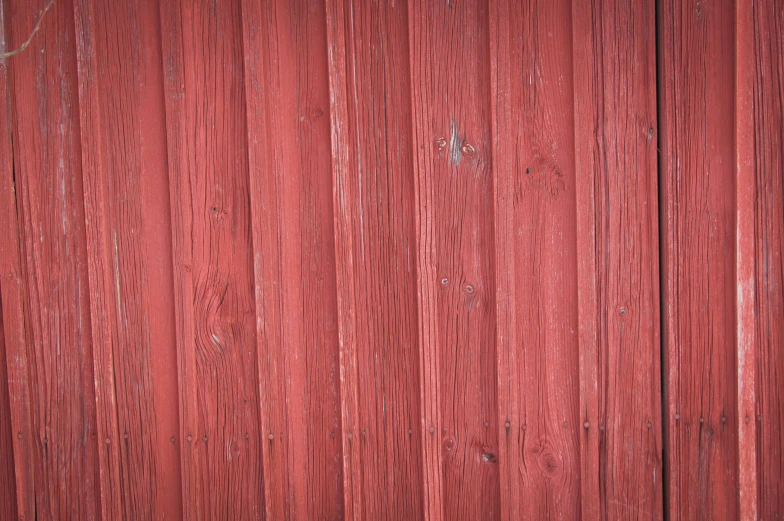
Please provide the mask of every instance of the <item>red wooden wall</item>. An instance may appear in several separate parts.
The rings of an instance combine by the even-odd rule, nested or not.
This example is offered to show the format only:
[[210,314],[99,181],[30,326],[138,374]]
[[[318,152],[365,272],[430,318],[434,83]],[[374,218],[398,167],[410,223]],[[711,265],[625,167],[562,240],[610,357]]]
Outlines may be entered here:
[[0,54],[32,42],[21,53],[0,59],[0,519],[340,519],[777,520],[784,517],[784,0],[162,0],[0,0]]

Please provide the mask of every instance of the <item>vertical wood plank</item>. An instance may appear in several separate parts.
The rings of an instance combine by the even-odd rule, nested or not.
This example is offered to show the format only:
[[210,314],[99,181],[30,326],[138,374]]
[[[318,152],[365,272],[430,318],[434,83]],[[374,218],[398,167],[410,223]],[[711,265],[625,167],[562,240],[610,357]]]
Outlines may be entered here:
[[407,24],[406,3],[376,3],[357,1],[327,0],[327,11],[331,112],[338,307],[341,353],[341,394],[342,398],[345,519],[423,519],[419,384],[416,283],[416,240],[414,224],[414,203]]
[[18,516],[17,512],[16,481],[14,463],[13,440],[12,422],[7,372],[7,361],[5,345],[5,332],[3,322],[2,304],[0,300],[0,484],[0,519],[16,519]]
[[784,283],[784,168],[784,2],[777,0],[766,0],[753,2],[753,49],[745,48],[754,54],[743,59],[754,63],[753,111],[756,195],[755,193],[755,256],[756,320],[755,329],[757,348],[755,374],[757,381],[755,388],[756,408],[756,453],[757,481],[759,488],[757,511],[759,519],[775,519],[784,517],[784,392]]
[[425,519],[499,519],[498,458],[498,406],[496,398],[495,328],[491,154],[489,25],[487,5],[483,2],[436,3],[413,0],[409,6],[409,24],[417,248],[417,290],[419,298],[420,357]]
[[577,279],[577,291],[579,374],[579,413],[578,422],[582,422],[580,439],[580,511],[582,519],[599,519],[602,515],[602,476],[599,471],[601,454],[600,445],[606,426],[599,416],[599,385],[600,353],[599,334],[602,314],[598,312],[600,289],[598,285],[597,227],[598,177],[598,150],[595,145],[598,126],[598,97],[602,87],[599,77],[594,71],[597,56],[601,51],[600,35],[592,29],[586,29],[593,24],[593,8],[588,2],[572,1],[573,102],[574,110],[575,189]]
[[287,2],[245,0],[242,4],[250,176],[250,198],[252,210],[260,389],[262,394],[263,433],[270,438],[263,451],[268,519],[340,519],[343,511],[340,399],[331,161],[325,7],[323,3],[298,0]]
[[579,377],[577,307],[574,147],[574,116],[572,98],[572,56],[567,52],[572,42],[571,4],[567,1],[535,2],[501,2],[495,8],[491,33],[497,66],[495,77],[494,177],[495,187],[498,339],[498,391],[502,470],[502,517],[512,519],[579,518],[580,464],[578,436],[583,429],[583,421],[578,421]]
[[758,190],[756,170],[755,143],[754,83],[756,61],[750,58],[754,55],[754,15],[752,2],[748,0],[737,0],[735,6],[735,104],[735,136],[735,204],[734,209],[735,245],[735,292],[737,398],[738,452],[737,468],[739,520],[744,521],[756,521],[758,517],[759,488],[757,467],[756,398],[756,357],[759,349],[757,324],[757,296],[766,286],[756,287],[756,213]]
[[737,414],[736,331],[735,234],[734,81],[735,51],[733,43],[735,17],[733,1],[706,3],[693,0],[666,0],[660,4],[661,38],[660,82],[663,237],[662,249],[664,290],[666,420],[669,519],[736,519],[738,514],[738,426],[746,425]]
[[[578,260],[579,298],[595,298],[596,302],[582,302],[579,308],[580,342],[591,342],[596,326],[596,354],[592,353],[590,344],[581,346],[581,413],[590,433],[593,404],[598,403],[598,458],[594,438],[581,440],[583,463],[599,460],[582,493],[582,513],[610,519],[660,519],[662,515],[662,448],[660,367],[659,274],[657,210],[655,9],[652,2],[634,0],[626,2],[604,1],[575,6],[573,41],[575,52],[574,93],[576,161],[590,161],[579,166],[576,179],[578,209],[577,236],[587,235],[578,242],[578,257],[592,254],[595,258],[585,264]],[[595,277],[583,271],[595,267]]]
[[[19,398],[27,398],[27,392],[19,393],[19,389],[9,381],[9,361],[7,343],[15,342],[14,334],[18,334],[20,310],[9,307],[14,301],[18,307],[18,268],[19,254],[17,232],[17,220],[13,187],[13,163],[10,120],[10,102],[8,86],[7,60],[0,60],[0,484],[0,519],[14,519],[18,518],[17,497],[17,488],[22,492],[25,483],[32,475],[31,468],[22,476],[22,487],[17,487],[14,451],[14,429],[19,426],[20,412],[29,413],[27,409],[19,407]],[[6,52],[4,10],[0,5],[0,53]],[[3,312],[3,301],[9,308],[8,312]],[[22,498],[22,504],[26,503],[27,493]],[[10,322],[11,326],[6,328],[6,322]],[[12,416],[12,403],[15,410]]]
[[161,15],[169,173],[173,236],[173,256],[179,384],[181,435],[184,439],[181,454],[184,516],[189,519],[227,518],[263,519],[264,499],[260,444],[270,442],[260,428],[255,312],[253,288],[253,254],[249,194],[240,1],[224,2],[162,2]]
[[100,430],[106,439],[101,461],[104,519],[178,519],[181,515],[176,360],[170,226],[158,4],[151,2],[97,2],[77,0],[75,4],[82,146],[94,354]]
[[[53,5],[28,49],[6,62],[10,79],[10,112],[13,146],[13,175],[3,179],[4,254],[3,259],[3,314],[7,344],[9,389],[12,395],[12,421],[16,435],[14,450],[17,473],[18,515],[28,519],[96,519],[100,510],[97,481],[98,466],[87,269],[77,108],[76,61],[72,2],[64,0]],[[7,49],[15,49],[27,39],[47,2],[8,2],[4,2]]]

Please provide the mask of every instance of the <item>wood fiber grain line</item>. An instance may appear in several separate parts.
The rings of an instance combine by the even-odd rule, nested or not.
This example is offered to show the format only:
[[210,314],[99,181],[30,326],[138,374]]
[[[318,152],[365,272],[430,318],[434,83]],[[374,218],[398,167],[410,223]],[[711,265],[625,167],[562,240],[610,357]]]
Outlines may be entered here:
[[206,1],[161,3],[161,17],[172,232],[180,408],[181,454],[184,517],[188,519],[261,519],[265,516],[261,443],[270,443],[260,425],[251,213],[250,209],[243,66],[242,24],[239,0],[220,3]]
[[[52,7],[28,49],[8,61],[11,123],[13,147],[13,175],[3,180],[3,318],[6,331],[9,389],[12,396],[12,421],[16,436],[14,449],[19,517],[29,518],[94,520],[101,514],[98,492],[98,455],[92,361],[86,245],[77,107],[76,53],[72,2],[63,0]],[[46,2],[4,2],[7,48],[15,48],[27,39]]]
[[421,371],[424,501],[426,519],[500,519],[498,477],[498,411],[496,386],[492,176],[490,168],[491,145],[489,24],[487,6],[484,2],[433,3],[414,0],[409,6],[414,167],[417,237],[417,291],[419,296]]
[[[640,0],[617,2],[608,0],[585,5],[575,1],[573,25],[575,133],[577,172],[577,217],[578,257],[593,255],[589,262],[578,259],[580,343],[581,377],[580,420],[589,432],[598,427],[598,456],[595,439],[581,433],[582,469],[592,469],[582,493],[582,515],[605,519],[662,519],[662,480],[658,224],[657,209],[655,11],[653,3]],[[598,410],[596,422],[591,421],[595,403]],[[591,351],[594,340],[596,352]]]
[[163,89],[158,6],[152,2],[97,2],[77,0],[75,4],[82,146],[90,283],[90,296],[100,437],[106,444],[101,456],[103,519],[176,519],[181,517],[176,358],[170,224]]
[[346,519],[419,519],[423,518],[421,449],[416,284],[416,238],[414,224],[414,204],[407,26],[406,3],[380,4],[358,1],[329,0],[327,10],[331,101],[336,254],[341,363],[345,513]]
[[660,4],[661,33],[660,91],[662,123],[661,155],[662,165],[663,256],[665,351],[667,491],[670,518],[674,521],[697,519],[736,519],[738,510],[737,479],[738,443],[736,381],[736,339],[734,252],[735,242],[734,93],[734,2],[705,3],[694,0],[666,0]]
[[265,1],[242,2],[250,180],[250,199],[252,211],[260,390],[262,394],[262,432],[266,437],[263,453],[267,519],[341,519],[343,506],[339,372],[331,162],[325,8],[322,2],[295,0],[287,2]]
[[753,55],[744,58],[754,64],[753,103],[753,116],[756,194],[754,222],[755,242],[756,333],[757,337],[756,370],[756,432],[758,499],[757,511],[759,519],[780,519],[784,517],[784,392],[784,269],[784,158],[784,3],[780,0],[754,1],[753,24]]
[[496,106],[494,117],[494,180],[495,186],[498,343],[498,406],[501,452],[502,517],[510,519],[573,519],[580,516],[580,460],[578,436],[583,432],[583,420],[578,417],[579,381],[576,252],[574,110],[572,99],[572,57],[568,52],[572,39],[571,5],[569,1],[533,2],[502,2],[494,12],[496,30],[491,32],[497,65],[494,82]]

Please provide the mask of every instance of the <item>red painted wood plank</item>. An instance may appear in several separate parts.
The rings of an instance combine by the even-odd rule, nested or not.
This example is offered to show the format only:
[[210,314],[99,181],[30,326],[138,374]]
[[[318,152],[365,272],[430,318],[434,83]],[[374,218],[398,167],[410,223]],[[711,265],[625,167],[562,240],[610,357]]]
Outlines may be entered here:
[[661,4],[661,60],[660,64],[663,240],[662,247],[664,292],[666,423],[669,519],[736,519],[738,514],[738,428],[744,421],[737,416],[736,375],[736,283],[734,270],[735,224],[734,92],[734,3],[667,0]]
[[10,406],[10,400],[7,371],[7,361],[5,345],[5,333],[3,323],[2,302],[0,302],[0,519],[17,519],[16,483],[14,462],[12,422]]
[[599,519],[602,514],[602,477],[599,472],[604,419],[600,423],[599,410],[599,378],[601,346],[599,342],[602,315],[598,312],[599,300],[596,215],[598,190],[597,179],[600,174],[598,169],[595,142],[601,85],[594,71],[597,56],[601,53],[601,42],[587,22],[593,19],[593,8],[588,2],[572,1],[573,98],[574,114],[575,176],[576,236],[579,381],[579,405],[578,428],[582,429],[580,435],[580,513],[582,519]]
[[243,25],[250,178],[259,352],[259,376],[262,399],[262,432],[272,436],[264,446],[266,509],[268,519],[341,519],[343,502],[335,256],[334,252],[329,102],[325,11],[323,3],[298,1],[286,2],[243,1]]
[[[8,378],[13,369],[9,372],[10,362],[18,364],[23,361],[13,355],[18,353],[24,355],[24,349],[17,349],[23,342],[22,318],[19,303],[20,292],[19,273],[18,227],[15,203],[9,90],[7,60],[0,61],[0,519],[14,519],[18,518],[17,493],[24,509],[31,496],[25,487],[34,480],[31,466],[24,467],[14,463],[25,453],[15,456],[14,443],[21,449],[28,449],[23,440],[18,440],[14,434],[20,430],[20,425],[25,421],[29,422],[28,395],[23,381],[21,388]],[[6,39],[4,10],[0,8],[0,53],[6,52]],[[17,483],[17,469],[22,470],[19,487]],[[7,345],[18,347],[8,349]]]
[[501,449],[502,517],[510,519],[572,519],[580,516],[580,461],[578,436],[583,429],[583,421],[578,416],[579,378],[577,304],[575,201],[574,117],[572,99],[572,58],[569,52],[572,37],[571,6],[568,1],[549,2],[503,2],[496,6],[491,34],[497,63],[495,75],[494,158],[498,339],[498,390]]
[[491,143],[488,11],[484,2],[440,3],[412,1],[409,8],[414,167],[417,238],[417,290],[419,295],[423,456],[425,519],[499,519],[498,458],[498,406],[496,401],[495,332],[492,178],[490,168]]
[[189,519],[227,518],[263,519],[264,499],[260,444],[270,442],[260,428],[255,310],[253,288],[253,253],[249,191],[243,69],[241,13],[238,2],[174,2],[161,3],[161,16],[173,245],[174,282],[179,380],[182,480],[184,516]]
[[330,84],[338,307],[341,354],[341,394],[342,398],[345,519],[421,519],[423,515],[419,388],[416,283],[416,253],[411,151],[410,102],[406,4],[332,0],[326,2]]
[[181,515],[177,390],[173,290],[162,71],[158,6],[151,2],[95,2],[81,0],[75,1],[83,168],[85,183],[85,208],[88,237],[88,259],[100,438],[105,440],[101,454],[103,519],[178,519]]
[[756,210],[758,194],[755,149],[754,81],[756,74],[755,61],[749,58],[754,54],[754,17],[752,1],[738,0],[735,6],[735,50],[734,105],[735,203],[734,208],[735,246],[735,292],[737,399],[738,451],[737,469],[738,481],[738,518],[743,521],[756,521],[758,517],[759,486],[758,482],[757,461],[756,403],[757,369],[756,357],[759,349],[759,334],[757,330],[757,296],[765,287],[756,288]]
[[753,64],[753,120],[756,194],[754,207],[756,315],[755,332],[757,336],[756,371],[756,436],[758,497],[757,510],[759,519],[775,519],[784,517],[784,392],[784,269],[784,154],[784,3],[779,0],[754,1],[753,24],[753,42],[744,49],[754,55],[744,55],[743,60]]
[[[589,432],[598,427],[598,455],[596,451],[597,439],[581,434],[582,468],[591,470],[581,494],[583,515],[612,519],[662,519],[662,443],[660,365],[659,269],[657,211],[655,11],[653,3],[637,0],[628,2],[601,1],[588,6],[573,2],[574,95],[577,174],[577,253],[580,341],[581,371],[580,419]],[[595,405],[599,407],[597,422],[591,421]],[[578,259],[589,255],[594,257],[586,263]]]
[[[4,179],[4,234],[10,247],[4,253],[4,270],[3,307],[9,365],[9,386],[12,396],[12,420],[17,438],[14,449],[17,472],[17,494],[19,515],[28,519],[95,519],[100,509],[97,482],[98,465],[88,291],[82,188],[76,94],[76,58],[72,3],[64,0],[53,6],[28,49],[9,60],[11,125],[13,129],[13,177]],[[16,48],[27,39],[46,2],[5,2],[6,48]]]

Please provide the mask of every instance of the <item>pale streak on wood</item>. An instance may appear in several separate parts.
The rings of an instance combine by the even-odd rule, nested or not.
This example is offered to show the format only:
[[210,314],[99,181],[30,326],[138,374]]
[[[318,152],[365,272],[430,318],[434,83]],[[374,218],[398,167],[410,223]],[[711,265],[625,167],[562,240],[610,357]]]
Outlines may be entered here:
[[756,521],[758,517],[757,444],[755,389],[756,383],[755,372],[758,343],[756,331],[755,268],[756,258],[755,237],[756,185],[754,134],[754,68],[755,64],[753,47],[754,35],[752,0],[736,0],[735,19],[735,117],[736,203],[735,212],[736,242],[735,246],[736,308],[737,389],[738,461],[738,504],[740,521]]
[[339,324],[340,382],[342,427],[344,515],[346,521],[360,521],[364,518],[361,468],[362,464],[359,447],[359,407],[357,357],[356,306],[357,301],[353,276],[355,266],[353,236],[349,206],[354,199],[351,178],[353,173],[350,162],[346,74],[346,18],[344,0],[326,0],[326,9],[330,94],[333,191],[334,203],[335,250],[337,273],[337,297]]

